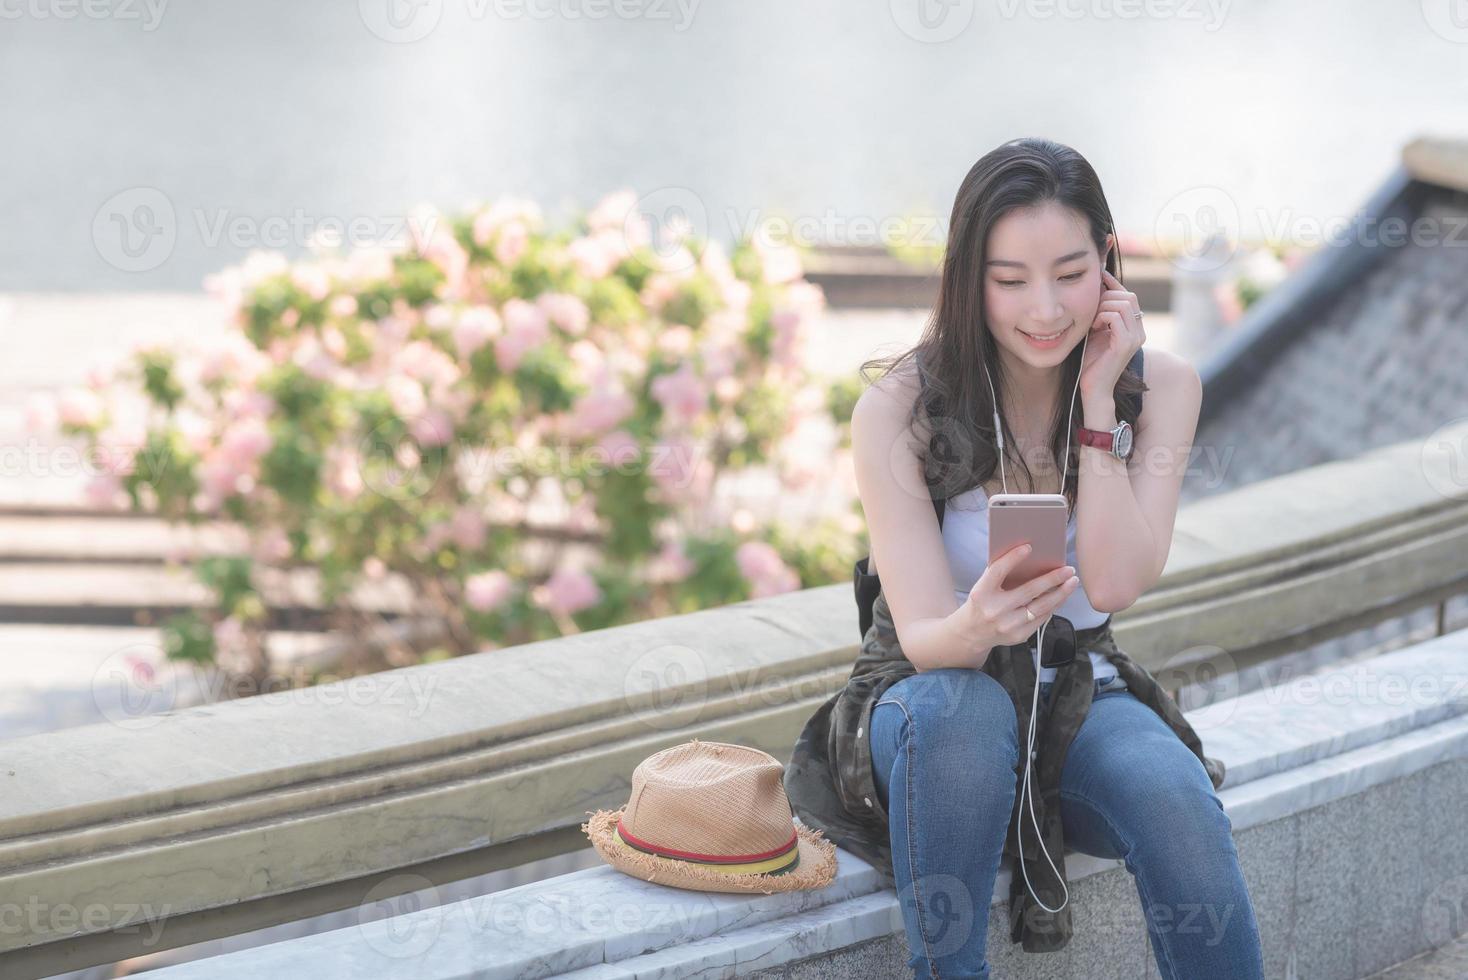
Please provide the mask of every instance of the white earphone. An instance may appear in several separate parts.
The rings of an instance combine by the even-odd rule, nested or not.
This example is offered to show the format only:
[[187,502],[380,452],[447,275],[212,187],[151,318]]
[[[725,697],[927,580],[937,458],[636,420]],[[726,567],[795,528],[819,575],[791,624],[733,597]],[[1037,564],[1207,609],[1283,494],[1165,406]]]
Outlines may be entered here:
[[[1027,800],[1032,824],[1035,828],[1038,844],[1052,870],[1060,881],[1064,897],[1060,907],[1048,908],[1035,892],[1024,867],[1021,830],[1022,821],[1016,825],[1016,849],[1020,855],[1018,862],[1029,893],[1045,911],[1054,914],[1063,909],[1068,902],[1068,889],[1065,881],[1045,847],[1043,837],[1034,810],[1031,783],[1035,733],[1034,723],[1038,707],[1040,660],[1045,629],[1051,617],[1047,616],[1039,628],[1034,655],[1036,676],[1025,753],[1026,764],[1021,792],[1021,800]],[[1004,463],[1004,444],[997,399],[987,363],[985,369],[994,408],[994,423],[1003,483],[1006,494],[1008,489]],[[1068,473],[1069,454],[1074,405],[1080,374],[1078,370],[1067,415],[1067,439],[1060,490],[1063,495]],[[1087,330],[1083,340],[1081,360],[1084,364],[1084,351],[1091,331]]]

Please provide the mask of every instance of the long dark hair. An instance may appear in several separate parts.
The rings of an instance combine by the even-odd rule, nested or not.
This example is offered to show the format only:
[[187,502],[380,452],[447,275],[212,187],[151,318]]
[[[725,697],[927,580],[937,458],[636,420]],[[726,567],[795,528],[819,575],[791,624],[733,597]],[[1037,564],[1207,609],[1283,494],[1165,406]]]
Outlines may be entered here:
[[[1072,148],[1046,139],[1026,138],[1007,142],[978,159],[962,181],[953,205],[937,300],[918,344],[903,353],[865,361],[860,369],[865,379],[870,368],[880,368],[884,377],[912,359],[922,381],[922,397],[915,400],[909,426],[928,430],[923,474],[931,497],[945,499],[988,482],[998,468],[999,459],[992,418],[994,405],[983,367],[989,365],[997,397],[1004,403],[1005,377],[992,332],[984,327],[983,285],[988,236],[995,223],[1011,211],[1055,203],[1083,215],[1098,255],[1105,247],[1106,235],[1116,231],[1099,179],[1090,164]],[[1082,345],[1078,343],[1061,365],[1061,395],[1055,417],[1050,420],[1049,452],[1058,473],[1063,469],[1070,398],[1081,366]],[[1131,369],[1124,370],[1114,390],[1117,418],[1137,427],[1134,396],[1148,388]],[[1069,508],[1074,511],[1079,471],[1079,445],[1073,440],[1064,492]],[[1119,249],[1113,249],[1106,259],[1106,269],[1122,281]],[[1016,441],[1005,419],[1006,457],[1012,456]],[[1035,484],[1028,463],[1020,458],[1030,487]],[[1082,424],[1078,399],[1073,425]]]

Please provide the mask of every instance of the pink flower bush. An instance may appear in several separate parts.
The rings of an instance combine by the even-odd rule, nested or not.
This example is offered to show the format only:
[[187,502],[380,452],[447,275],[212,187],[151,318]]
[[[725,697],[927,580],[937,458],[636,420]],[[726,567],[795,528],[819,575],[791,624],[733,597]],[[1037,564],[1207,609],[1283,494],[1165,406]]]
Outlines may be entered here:
[[509,600],[514,588],[513,581],[508,574],[500,570],[493,570],[469,576],[465,584],[465,598],[469,606],[478,612],[487,613],[502,607]]
[[779,554],[770,544],[760,541],[746,541],[736,550],[736,560],[741,572],[753,585],[753,597],[758,598],[792,591],[800,587],[798,576],[784,563]]
[[578,569],[558,568],[548,581],[532,589],[532,602],[555,614],[568,616],[594,605],[601,599],[601,592],[590,575]]
[[820,463],[792,464],[780,443],[823,406],[804,378],[805,336],[825,304],[820,290],[803,280],[797,251],[756,242],[699,242],[688,228],[653,230],[634,191],[620,190],[595,203],[574,228],[549,232],[535,202],[506,196],[457,216],[415,208],[406,241],[344,251],[323,237],[301,261],[259,251],[205,281],[233,329],[211,347],[195,350],[140,347],[126,361],[90,371],[86,384],[27,406],[28,421],[89,441],[100,463],[85,492],[95,507],[133,506],[180,522],[213,519],[241,524],[247,545],[207,576],[219,602],[194,627],[178,626],[170,650],[240,668],[261,661],[269,603],[257,577],[268,567],[305,562],[320,576],[320,603],[346,630],[362,629],[354,586],[373,582],[409,599],[408,615],[446,622],[456,653],[510,645],[680,609],[697,608],[800,588],[793,552],[757,508],[716,506],[722,479],[764,466],[788,487],[822,478]]

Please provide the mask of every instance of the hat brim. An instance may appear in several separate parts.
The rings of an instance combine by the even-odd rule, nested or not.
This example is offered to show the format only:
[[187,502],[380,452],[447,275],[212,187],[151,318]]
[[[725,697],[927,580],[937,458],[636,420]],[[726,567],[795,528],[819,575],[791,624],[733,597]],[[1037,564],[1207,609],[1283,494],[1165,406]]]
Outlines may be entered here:
[[618,870],[643,880],[691,890],[739,893],[754,892],[770,893],[824,888],[834,881],[837,865],[835,845],[820,833],[797,823],[793,824],[798,838],[799,861],[795,870],[776,875],[765,873],[733,875],[707,869],[700,865],[645,853],[629,846],[617,836],[616,828],[626,806],[613,810],[595,810],[581,828],[601,857]]

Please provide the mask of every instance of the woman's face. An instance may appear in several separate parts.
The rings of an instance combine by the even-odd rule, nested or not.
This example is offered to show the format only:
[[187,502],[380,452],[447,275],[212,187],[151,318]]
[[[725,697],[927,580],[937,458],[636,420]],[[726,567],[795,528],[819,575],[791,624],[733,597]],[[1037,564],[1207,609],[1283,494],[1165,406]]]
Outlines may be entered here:
[[[990,230],[984,274],[984,302],[988,326],[1000,348],[1024,363],[1040,369],[1060,365],[1090,329],[1099,308],[1102,290],[1101,259],[1091,241],[1084,216],[1051,202],[1036,209],[1009,212]],[[1107,248],[1112,247],[1113,236],[1107,235]]]

